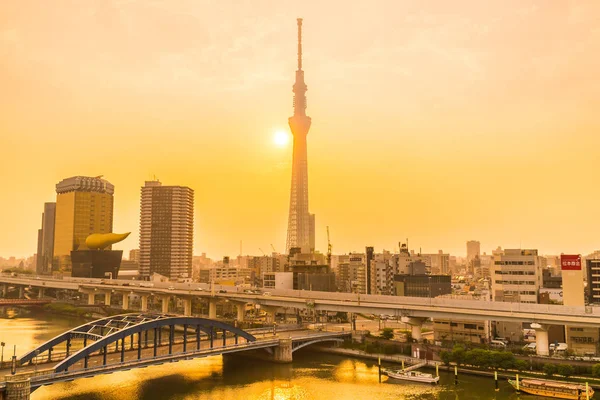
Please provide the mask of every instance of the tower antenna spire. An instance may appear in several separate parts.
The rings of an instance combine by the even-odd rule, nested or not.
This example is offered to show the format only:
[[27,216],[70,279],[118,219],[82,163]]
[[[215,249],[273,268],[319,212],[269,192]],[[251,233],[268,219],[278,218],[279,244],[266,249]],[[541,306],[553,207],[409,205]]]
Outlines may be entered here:
[[298,70],[302,70],[302,23],[303,19],[301,18],[297,18],[298,34]]

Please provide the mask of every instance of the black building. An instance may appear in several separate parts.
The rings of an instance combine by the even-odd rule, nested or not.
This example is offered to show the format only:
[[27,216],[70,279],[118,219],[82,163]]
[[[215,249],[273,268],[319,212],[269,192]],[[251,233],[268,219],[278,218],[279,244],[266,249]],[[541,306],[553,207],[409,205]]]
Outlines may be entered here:
[[560,276],[553,276],[550,269],[543,269],[542,274],[543,288],[562,288],[562,277]]
[[416,297],[435,297],[447,294],[451,294],[451,277],[448,275],[394,275],[394,281],[395,295],[399,296]]
[[72,269],[71,274],[72,277],[90,278],[102,278],[117,279],[120,267],[123,250],[77,250],[71,252]]
[[367,267],[366,276],[366,292],[367,294],[371,294],[372,280],[372,261],[374,257],[374,247],[366,247],[366,269]]
[[292,267],[293,277],[293,290],[302,290],[323,291],[332,292],[336,291],[335,273],[333,273],[328,265],[295,265]]
[[600,304],[600,259],[586,259],[587,269],[587,300],[589,304]]

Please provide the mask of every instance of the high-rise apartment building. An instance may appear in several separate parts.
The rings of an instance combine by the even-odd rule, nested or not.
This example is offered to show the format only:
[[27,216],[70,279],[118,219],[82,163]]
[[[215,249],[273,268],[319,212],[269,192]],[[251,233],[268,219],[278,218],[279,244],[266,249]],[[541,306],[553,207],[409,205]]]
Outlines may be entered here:
[[139,262],[140,266],[140,275],[144,278],[148,278],[151,274],[156,273],[174,279],[181,277],[191,277],[192,267],[193,241],[193,225],[194,191],[188,187],[180,186],[164,186],[158,181],[146,181],[145,186],[141,188],[140,244]]
[[87,250],[85,239],[90,235],[96,233],[111,233],[113,225],[113,204],[114,186],[100,177],[92,177],[76,176],[62,180],[56,186],[57,195],[54,228],[53,271],[66,272],[71,270],[71,251],[78,250]]
[[54,250],[54,236],[56,207],[56,203],[44,203],[44,211],[42,215],[42,227],[38,231],[38,242],[36,264],[36,272],[38,275],[51,274]]
[[471,268],[472,263],[474,259],[479,258],[480,254],[480,241],[471,240],[466,242],[467,254],[467,269],[472,272],[473,268]]

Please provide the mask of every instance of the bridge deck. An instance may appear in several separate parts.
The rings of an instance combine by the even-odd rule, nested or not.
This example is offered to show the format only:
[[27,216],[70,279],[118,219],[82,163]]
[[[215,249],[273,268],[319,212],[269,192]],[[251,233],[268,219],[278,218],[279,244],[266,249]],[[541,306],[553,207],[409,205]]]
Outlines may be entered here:
[[[68,372],[55,373],[53,369],[61,360],[49,362],[41,362],[24,366],[18,368],[16,377],[30,377],[32,387],[64,381],[72,380],[77,378],[130,369],[201,357],[205,357],[255,349],[274,347],[278,345],[281,338],[291,338],[294,342],[312,341],[318,339],[337,338],[350,335],[350,332],[318,332],[307,330],[285,331],[279,335],[265,334],[255,342],[236,344],[234,338],[230,337],[226,339],[226,346],[222,345],[222,339],[215,340],[212,349],[208,340],[201,340],[200,349],[196,349],[196,343],[192,341],[187,343],[187,351],[183,353],[183,342],[173,343],[170,355],[168,343],[157,346],[157,356],[154,357],[154,347],[142,347],[141,354],[141,360],[138,360],[138,348],[135,342],[132,348],[126,343],[123,362],[121,362],[121,351],[112,351],[107,354],[107,365],[103,365],[103,355],[95,354],[89,357],[87,369],[82,361],[78,362],[70,367]],[[0,376],[5,376],[9,379],[13,379],[10,375],[10,369],[4,369],[0,371]],[[0,381],[0,389],[5,385],[5,381]]]

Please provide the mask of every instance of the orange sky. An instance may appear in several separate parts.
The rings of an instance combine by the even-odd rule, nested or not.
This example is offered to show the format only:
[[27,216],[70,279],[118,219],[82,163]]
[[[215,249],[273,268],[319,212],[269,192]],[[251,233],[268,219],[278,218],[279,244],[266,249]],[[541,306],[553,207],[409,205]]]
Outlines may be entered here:
[[600,1],[537,0],[374,1],[366,2],[326,1],[69,0],[55,1],[4,0],[0,6],[0,255],[28,256],[35,252],[43,202],[55,200],[54,184],[67,176],[102,174],[116,186],[114,232],[134,232],[119,248],[138,248],[140,186],[154,174],[165,184],[187,185],[195,189],[195,253],[207,252],[209,256],[238,255],[240,238],[244,243],[244,253],[260,254],[259,248],[284,250],[291,174],[291,148],[277,148],[271,140],[276,130],[287,129],[287,119],[292,113],[292,91],[296,58],[296,17],[303,17],[308,110],[313,122],[309,136],[310,210],[317,215],[317,247],[326,251],[325,227],[329,224],[335,253],[364,250],[365,245],[391,249],[408,236],[411,247],[465,254],[465,240],[478,239],[486,252],[497,246],[538,248],[545,253],[588,252],[600,247],[599,123],[600,84]]

